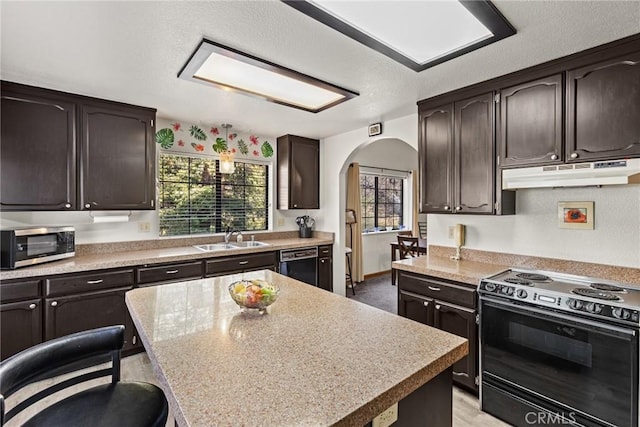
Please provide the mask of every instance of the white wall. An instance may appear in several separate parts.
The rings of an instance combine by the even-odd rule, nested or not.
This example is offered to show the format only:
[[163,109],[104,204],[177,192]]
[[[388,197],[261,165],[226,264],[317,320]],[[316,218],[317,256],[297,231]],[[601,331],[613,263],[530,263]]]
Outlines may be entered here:
[[[353,154],[351,162],[357,162],[362,165],[401,170],[418,170],[417,148],[398,139],[384,139],[375,141],[356,150]],[[390,270],[391,266],[390,255],[390,243],[396,241],[397,231],[389,232],[363,233],[363,271],[365,275]],[[405,225],[410,227],[412,222],[411,213],[411,175],[408,180],[409,186],[405,191],[405,206],[403,207],[405,215]]]
[[[640,268],[640,185],[608,186],[600,188],[525,189],[516,191],[517,215],[505,216],[456,215],[428,215],[428,228],[429,244],[453,246],[453,240],[448,239],[447,227],[457,223],[465,224],[467,228],[465,247],[490,251],[546,257]],[[595,230],[558,229],[557,206],[559,201],[595,201]]]
[[335,240],[333,257],[334,275],[334,293],[345,295],[345,288],[339,284],[344,283],[345,265],[344,253],[345,247],[345,217],[344,213],[346,196],[346,171],[356,154],[356,149],[365,147],[375,141],[392,138],[402,140],[417,150],[418,131],[418,119],[417,114],[414,114],[383,123],[383,134],[373,138],[367,137],[367,127],[323,139],[320,144],[321,152],[321,207],[316,224],[318,229],[335,233]]

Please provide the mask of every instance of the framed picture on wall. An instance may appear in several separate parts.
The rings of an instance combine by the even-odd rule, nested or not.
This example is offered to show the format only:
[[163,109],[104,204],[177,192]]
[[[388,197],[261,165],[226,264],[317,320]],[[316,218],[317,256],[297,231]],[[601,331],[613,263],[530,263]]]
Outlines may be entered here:
[[584,202],[558,202],[558,224],[559,228],[578,229],[585,229],[594,230],[594,201],[586,201]]
[[382,132],[382,124],[380,123],[377,123],[369,125],[368,130],[368,134],[370,137],[380,135]]

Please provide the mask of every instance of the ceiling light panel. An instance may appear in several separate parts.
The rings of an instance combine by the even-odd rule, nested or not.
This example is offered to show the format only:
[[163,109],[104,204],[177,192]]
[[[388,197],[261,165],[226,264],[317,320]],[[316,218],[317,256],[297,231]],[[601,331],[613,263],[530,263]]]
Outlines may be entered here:
[[343,1],[321,0],[300,1],[281,0],[292,7],[379,52],[384,54],[416,71],[420,71],[514,34],[515,30],[489,0],[458,1],[454,0],[424,1]]
[[272,102],[312,112],[318,112],[336,105],[359,94],[284,67],[208,40],[204,39],[180,72],[178,77],[262,98]]

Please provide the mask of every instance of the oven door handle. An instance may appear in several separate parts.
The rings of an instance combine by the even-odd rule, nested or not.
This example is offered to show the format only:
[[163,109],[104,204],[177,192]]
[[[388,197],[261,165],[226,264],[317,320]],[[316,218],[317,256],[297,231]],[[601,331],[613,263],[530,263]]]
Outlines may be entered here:
[[[635,337],[638,334],[636,330],[629,328],[624,328],[580,318],[570,316],[554,312],[539,309],[535,307],[528,306],[523,310],[520,305],[506,304],[499,300],[496,300],[485,296],[480,297],[481,305],[481,312],[483,302],[488,305],[500,309],[523,315],[529,315],[532,313],[539,315],[543,318],[550,319],[555,319],[560,321],[567,322],[575,326],[587,326],[595,329],[603,333],[612,334],[616,336],[622,335]],[[482,314],[479,321],[482,322]]]

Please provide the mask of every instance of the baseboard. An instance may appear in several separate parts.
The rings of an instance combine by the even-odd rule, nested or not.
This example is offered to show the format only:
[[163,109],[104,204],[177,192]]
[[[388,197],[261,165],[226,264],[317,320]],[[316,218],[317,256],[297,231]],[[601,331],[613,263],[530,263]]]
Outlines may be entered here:
[[365,280],[381,276],[385,275],[390,274],[391,270],[385,270],[387,271],[383,271],[364,275],[364,280]]

